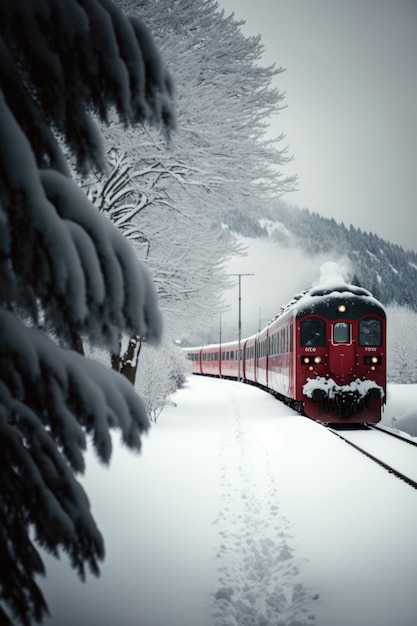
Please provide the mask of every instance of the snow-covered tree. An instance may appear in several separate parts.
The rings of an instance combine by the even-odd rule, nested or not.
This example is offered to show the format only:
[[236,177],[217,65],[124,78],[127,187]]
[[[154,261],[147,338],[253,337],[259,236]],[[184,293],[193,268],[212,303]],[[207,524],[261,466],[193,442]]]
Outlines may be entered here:
[[183,373],[189,373],[189,367],[182,350],[177,346],[172,343],[163,342],[157,349],[145,345],[141,351],[139,361],[140,375],[138,379],[138,388],[147,408],[149,415],[155,423],[166,405],[172,401],[171,397],[175,392],[183,383],[185,378]]
[[121,333],[140,336],[151,342],[160,338],[161,324],[156,293],[148,271],[138,263],[128,242],[93,206],[72,179],[65,154],[72,155],[80,171],[105,166],[104,150],[92,116],[106,122],[109,111],[115,111],[123,124],[152,123],[168,133],[174,126],[172,82],[148,31],[138,19],[127,19],[110,0],[2,0],[0,7],[0,441],[0,601],[0,623],[11,624],[10,615],[24,624],[41,620],[48,607],[35,579],[45,571],[36,542],[56,556],[63,549],[82,578],[86,567],[96,574],[104,552],[103,541],[90,511],[88,499],[73,474],[84,470],[83,452],[89,437],[102,461],[108,462],[111,452],[110,427],[120,428],[125,444],[138,451],[142,432],[149,426],[145,406],[125,378],[74,352],[83,337],[91,344],[116,346]]
[[[121,124],[113,123],[103,131],[111,150],[108,157],[113,169],[108,177],[90,180],[90,193],[96,204],[134,241],[138,256],[146,261],[156,282],[164,316],[176,318],[176,337],[192,334],[195,321],[211,324],[226,283],[222,270],[227,254],[238,253],[237,247],[219,227],[225,212],[238,207],[240,211],[275,194],[291,189],[294,181],[283,176],[281,171],[288,159],[286,150],[280,148],[282,138],[265,139],[269,117],[282,109],[283,94],[272,86],[272,79],[281,72],[280,68],[261,66],[262,45],[259,37],[245,37],[240,30],[240,23],[231,16],[226,17],[214,0],[116,0],[123,10],[145,16],[162,51],[166,51],[167,63],[175,73],[178,98],[178,118],[177,131],[168,147],[152,129],[136,129],[124,134]],[[131,353],[117,355],[113,362],[121,369],[127,357],[131,374]]]
[[389,382],[405,384],[417,383],[417,365],[416,361],[417,349],[417,313],[408,306],[395,305],[391,305],[386,308],[387,316],[387,338],[388,378]]
[[[155,164],[150,167],[134,168],[128,155],[112,148],[108,155],[110,170],[108,174],[95,173],[86,187],[88,195],[100,211],[104,213],[133,243],[138,257],[145,262],[152,274],[165,320],[165,335],[171,328],[173,332],[171,339],[184,335],[197,324],[205,326],[219,302],[219,295],[229,281],[222,271],[223,263],[230,255],[240,253],[240,249],[236,242],[213,224],[213,218],[199,205],[197,193],[190,199],[187,189],[181,183],[170,187],[167,180],[179,175],[180,171]],[[128,377],[131,382],[135,382],[140,348],[142,343],[139,336],[130,337],[128,344],[120,342],[120,349],[112,355],[112,367]],[[159,180],[165,180],[165,184],[158,186]]]
[[[196,189],[199,201],[213,213],[219,208],[253,205],[262,197],[281,194],[294,188],[294,178],[284,176],[283,167],[289,159],[286,147],[282,147],[283,137],[269,138],[266,133],[271,117],[278,114],[283,107],[284,94],[272,86],[272,80],[284,70],[274,67],[262,67],[261,62],[263,48],[260,37],[246,37],[241,30],[241,22],[221,11],[216,0],[116,0],[123,10],[144,15],[162,52],[166,49],[168,65],[175,73],[178,96],[178,129],[168,151],[151,131],[145,144],[149,150],[141,155],[150,163],[159,163],[164,167],[181,166],[180,176],[191,192]],[[117,128],[111,128],[110,135],[117,142]]]

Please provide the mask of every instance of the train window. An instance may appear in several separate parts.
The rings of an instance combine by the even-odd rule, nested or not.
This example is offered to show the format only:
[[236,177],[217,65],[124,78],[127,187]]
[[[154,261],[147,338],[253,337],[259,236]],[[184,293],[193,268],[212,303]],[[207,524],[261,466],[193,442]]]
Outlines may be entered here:
[[313,317],[305,319],[301,324],[301,328],[300,339],[301,346],[325,346],[325,342],[326,338],[325,333],[325,323],[323,320],[316,318]]
[[350,343],[350,324],[343,322],[339,322],[333,325],[333,339],[334,343]]
[[381,321],[377,319],[373,318],[369,318],[359,321],[359,346],[382,346],[382,330]]

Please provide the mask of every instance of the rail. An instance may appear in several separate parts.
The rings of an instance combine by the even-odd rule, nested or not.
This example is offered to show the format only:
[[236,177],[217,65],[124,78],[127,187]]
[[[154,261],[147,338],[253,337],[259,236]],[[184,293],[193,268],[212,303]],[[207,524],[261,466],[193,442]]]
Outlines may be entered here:
[[[343,431],[337,430],[331,427],[327,427],[327,430],[361,453],[362,454],[373,461],[393,475],[413,488],[417,490],[417,481],[376,456],[374,454],[363,448],[358,444],[352,441],[350,441],[348,437],[343,436]],[[417,445],[417,443],[409,440],[396,433],[391,433],[391,432],[379,427],[372,426],[367,428],[370,430],[377,430],[386,434],[398,438],[406,444]]]

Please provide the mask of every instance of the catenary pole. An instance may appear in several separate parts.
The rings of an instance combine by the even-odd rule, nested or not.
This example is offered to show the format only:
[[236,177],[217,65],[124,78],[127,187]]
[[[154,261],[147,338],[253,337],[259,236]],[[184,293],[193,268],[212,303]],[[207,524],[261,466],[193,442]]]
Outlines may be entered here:
[[242,359],[241,350],[241,299],[242,301],[241,292],[241,280],[242,276],[254,276],[254,273],[237,273],[235,274],[227,274],[230,276],[234,276],[238,277],[238,380],[241,381],[241,363]]

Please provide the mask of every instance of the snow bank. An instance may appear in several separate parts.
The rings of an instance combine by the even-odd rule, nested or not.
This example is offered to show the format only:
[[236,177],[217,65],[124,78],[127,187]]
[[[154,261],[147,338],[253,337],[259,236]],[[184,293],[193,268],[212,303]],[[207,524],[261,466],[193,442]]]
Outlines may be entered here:
[[382,417],[382,423],[386,426],[394,428],[405,432],[414,437],[417,437],[417,384],[404,385],[392,384],[388,384],[387,389],[387,404]]

